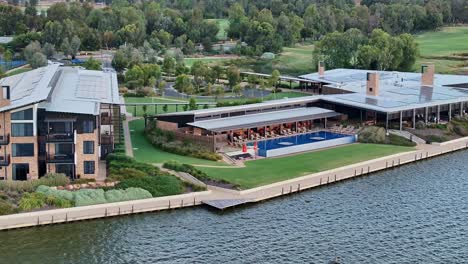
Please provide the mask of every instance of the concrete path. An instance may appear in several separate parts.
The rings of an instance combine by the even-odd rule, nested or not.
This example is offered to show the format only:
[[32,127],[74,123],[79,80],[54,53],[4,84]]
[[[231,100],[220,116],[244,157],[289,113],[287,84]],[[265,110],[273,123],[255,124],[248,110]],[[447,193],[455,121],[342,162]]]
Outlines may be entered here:
[[[123,123],[124,137],[125,141],[125,145],[126,155],[131,156],[129,157],[134,157],[132,144],[131,141],[131,136],[129,126],[129,121],[131,121],[135,119],[131,114],[127,112],[126,107],[125,105],[121,105],[121,113],[124,113],[126,118],[124,122]],[[124,102],[124,98],[122,96],[119,101]]]

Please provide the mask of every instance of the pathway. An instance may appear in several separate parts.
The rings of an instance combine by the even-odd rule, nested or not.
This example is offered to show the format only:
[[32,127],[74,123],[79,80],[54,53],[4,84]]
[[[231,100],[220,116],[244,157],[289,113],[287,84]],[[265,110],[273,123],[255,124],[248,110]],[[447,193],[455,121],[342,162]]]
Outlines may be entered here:
[[[135,119],[136,118],[133,118],[132,114],[128,113],[126,109],[126,107],[124,104],[120,106],[121,108],[121,113],[124,113],[126,118],[125,119],[123,123],[124,136],[125,140],[125,146],[126,154],[131,157],[134,157],[132,144],[131,141],[131,136],[129,126],[129,121],[131,121]],[[122,96],[119,101],[124,102],[124,98]]]

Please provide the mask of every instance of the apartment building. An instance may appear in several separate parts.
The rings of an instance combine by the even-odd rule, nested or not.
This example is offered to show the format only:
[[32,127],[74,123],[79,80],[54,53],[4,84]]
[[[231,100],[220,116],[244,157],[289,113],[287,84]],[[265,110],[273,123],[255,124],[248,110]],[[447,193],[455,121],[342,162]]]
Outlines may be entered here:
[[63,67],[57,64],[52,64],[47,66],[0,80],[0,180],[23,180],[36,179],[50,172],[64,173],[73,179],[80,178],[98,178],[100,169],[100,161],[114,149],[116,131],[120,126],[120,114],[117,78],[115,73],[110,71],[91,71],[76,67]]

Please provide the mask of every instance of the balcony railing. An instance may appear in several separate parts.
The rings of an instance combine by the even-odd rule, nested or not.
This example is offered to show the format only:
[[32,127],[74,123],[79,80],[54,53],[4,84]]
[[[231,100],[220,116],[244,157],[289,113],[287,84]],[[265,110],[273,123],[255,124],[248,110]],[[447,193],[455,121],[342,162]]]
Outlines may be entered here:
[[10,136],[11,135],[7,134],[5,135],[0,135],[0,145],[7,145],[9,144]]
[[46,157],[46,162],[49,163],[74,163],[74,154],[70,154],[47,154]]
[[101,116],[101,125],[112,125],[112,118],[109,116]]
[[10,155],[5,155],[7,156],[0,156],[0,165],[1,167],[5,166],[9,166],[10,162]]
[[113,140],[113,135],[101,135],[101,145],[109,145],[113,144],[114,138]]
[[46,142],[73,142],[74,140],[74,135],[71,131],[70,133],[56,133],[50,134],[46,136]]

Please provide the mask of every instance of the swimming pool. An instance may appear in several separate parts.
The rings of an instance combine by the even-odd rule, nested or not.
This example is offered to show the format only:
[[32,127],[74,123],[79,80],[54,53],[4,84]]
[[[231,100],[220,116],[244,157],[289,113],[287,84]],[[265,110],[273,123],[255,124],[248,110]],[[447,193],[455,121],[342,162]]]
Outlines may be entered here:
[[284,155],[311,150],[345,144],[354,143],[357,138],[353,135],[348,135],[330,132],[328,131],[319,131],[310,133],[290,136],[286,137],[270,139],[258,142],[258,156],[269,157]]

